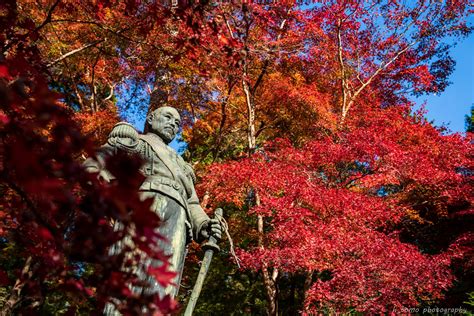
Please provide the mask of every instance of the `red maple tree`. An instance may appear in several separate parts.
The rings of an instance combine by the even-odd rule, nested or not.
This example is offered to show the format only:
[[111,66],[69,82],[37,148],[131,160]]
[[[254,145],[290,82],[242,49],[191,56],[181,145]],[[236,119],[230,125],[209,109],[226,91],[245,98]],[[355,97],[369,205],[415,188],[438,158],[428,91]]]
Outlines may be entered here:
[[[452,284],[454,277],[450,267],[452,258],[467,258],[469,247],[459,247],[459,243],[469,245],[470,228],[466,223],[449,237],[446,244],[430,251],[426,246],[427,239],[417,235],[417,240],[408,236],[415,231],[410,225],[434,223],[444,220],[466,220],[472,216],[472,196],[469,189],[471,178],[461,173],[459,168],[472,168],[471,144],[459,135],[444,136],[419,116],[410,114],[410,108],[396,108],[384,109],[376,108],[355,113],[347,123],[347,128],[331,136],[317,137],[300,148],[293,147],[288,141],[280,140],[271,143],[252,157],[212,166],[203,182],[216,203],[232,203],[240,207],[250,206],[248,216],[262,215],[267,226],[264,236],[264,246],[247,247],[240,250],[240,258],[245,268],[258,270],[265,264],[286,273],[305,272],[310,281],[305,293],[304,311],[310,313],[315,311],[340,312],[354,309],[361,312],[400,312],[402,308],[437,302]],[[258,190],[260,201],[258,206],[252,199]]]

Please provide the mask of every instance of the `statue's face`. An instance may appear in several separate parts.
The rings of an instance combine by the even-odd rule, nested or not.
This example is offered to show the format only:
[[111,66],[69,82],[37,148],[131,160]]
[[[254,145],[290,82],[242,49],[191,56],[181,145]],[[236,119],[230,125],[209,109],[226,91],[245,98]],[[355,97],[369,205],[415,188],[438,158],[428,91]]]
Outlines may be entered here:
[[176,109],[169,107],[164,107],[153,113],[148,122],[150,126],[151,131],[161,137],[166,144],[170,143],[178,133],[181,121],[180,116]]

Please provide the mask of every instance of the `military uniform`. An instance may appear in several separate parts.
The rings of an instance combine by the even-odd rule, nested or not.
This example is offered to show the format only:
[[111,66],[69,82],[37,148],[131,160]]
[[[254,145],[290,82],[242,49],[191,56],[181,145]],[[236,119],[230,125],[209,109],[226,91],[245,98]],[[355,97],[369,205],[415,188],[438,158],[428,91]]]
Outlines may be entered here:
[[[107,171],[103,169],[105,156],[114,154],[119,150],[140,155],[145,162],[140,171],[147,177],[140,188],[140,195],[143,200],[150,197],[154,199],[151,210],[157,213],[162,221],[158,231],[163,235],[167,237],[170,242],[164,242],[159,245],[167,254],[171,255],[170,262],[173,268],[179,274],[173,282],[179,285],[182,269],[184,264],[186,244],[193,239],[198,240],[201,229],[204,223],[210,219],[200,206],[194,187],[195,177],[191,166],[184,161],[175,151],[165,144],[160,137],[152,133],[143,135],[138,133],[133,126],[122,121],[114,127],[109,136],[107,143],[102,147],[95,160],[90,158],[84,163],[87,170],[91,172]],[[150,293],[170,294],[173,298],[177,295],[178,287],[169,285],[165,290],[150,277],[146,275],[146,269],[149,265],[161,264],[144,258],[143,263],[138,272],[144,276],[149,282],[149,287],[138,290]],[[112,254],[120,251],[120,244],[111,249]]]

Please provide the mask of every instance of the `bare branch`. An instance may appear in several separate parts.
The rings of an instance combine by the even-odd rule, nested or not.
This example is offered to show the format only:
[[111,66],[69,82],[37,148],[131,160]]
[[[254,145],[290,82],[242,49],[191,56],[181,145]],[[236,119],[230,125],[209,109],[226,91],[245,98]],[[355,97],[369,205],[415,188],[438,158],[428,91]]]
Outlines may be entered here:
[[[268,55],[265,59],[264,64],[258,77],[256,81],[251,90],[251,93],[254,95],[263,78],[267,71],[269,64],[270,61]],[[279,30],[280,32],[277,36],[276,43],[278,44],[275,46],[279,46],[278,42],[281,38],[282,33],[281,32],[285,26],[287,20],[286,18],[281,21],[281,22],[279,26]],[[291,8],[287,10],[287,15],[291,12]],[[276,48],[271,48],[270,47],[269,52],[275,49]]]
[[47,24],[52,21],[51,18],[52,18],[52,14],[55,9],[60,2],[60,0],[57,0],[51,7],[48,12],[47,15],[46,19],[37,27],[35,29],[33,32],[37,32]]
[[59,4],[60,0],[56,0],[56,2],[52,5],[47,14],[47,16],[45,20],[38,26],[33,30],[17,38],[12,40],[6,45],[2,48],[2,51],[5,52],[9,49],[14,45],[20,41],[23,40],[29,36],[33,33],[36,33],[46,25],[51,22],[52,13],[57,6]]
[[265,74],[266,74],[269,63],[269,59],[267,57],[264,62],[264,64],[259,75],[259,76],[256,81],[254,85],[251,90],[251,93],[254,94],[255,94],[257,88],[260,84],[262,81]]
[[[124,34],[128,30],[132,29],[132,26],[128,26],[120,30],[115,30],[100,23],[96,21],[81,20],[67,19],[58,19],[50,21],[53,23],[66,23],[89,24],[94,25],[103,30],[111,33],[128,41],[135,43],[149,46],[161,52],[164,52],[169,54],[173,53],[170,51],[166,51],[162,46],[158,46],[154,44],[150,43],[146,41],[141,41],[130,37]],[[136,25],[133,26],[136,27]]]
[[91,75],[92,97],[91,95],[92,101],[92,108],[94,113],[98,111],[98,106],[96,94],[97,94],[97,91],[95,83],[95,68],[100,58],[100,54],[97,54],[95,61],[92,67]]
[[341,31],[342,23],[341,19],[338,20],[337,31],[337,37],[338,53],[338,57],[339,65],[341,73],[341,83],[342,105],[342,117],[341,121],[343,122],[344,120],[345,114],[347,111],[346,106],[347,108],[347,100],[349,92],[346,80],[346,76],[345,67],[343,56],[342,41]]
[[50,67],[63,60],[75,54],[85,50],[98,44],[106,41],[107,40],[105,37],[104,39],[98,40],[71,51],[61,56],[55,60],[47,64],[47,67]]
[[221,119],[219,127],[217,131],[217,139],[214,146],[213,155],[213,160],[214,162],[217,158],[220,150],[220,145],[222,141],[222,136],[226,121],[227,117],[226,108],[231,94],[236,82],[230,78],[228,80],[228,89],[226,95],[224,99],[221,103]]
[[114,94],[114,91],[115,85],[110,85],[109,83],[110,91],[110,92],[108,96],[103,99],[105,101],[106,101],[112,98]]
[[369,78],[354,94],[352,98],[353,99],[355,99],[362,91],[366,86],[370,84],[375,77],[376,77],[384,70],[390,65],[394,62],[403,54],[410,48],[415,45],[418,41],[414,41],[403,49],[401,50],[393,57],[385,63],[380,66]]
[[223,17],[229,33],[232,39],[234,39],[235,38],[231,27],[228,20],[225,15],[224,13]]
[[393,57],[385,63],[382,63],[379,67],[358,89],[351,97],[350,100],[345,109],[343,107],[343,111],[341,121],[342,125],[348,112],[351,107],[354,103],[355,100],[358,96],[376,77],[384,70],[395,61],[410,48],[415,45],[418,41],[414,41],[403,49],[401,50]]

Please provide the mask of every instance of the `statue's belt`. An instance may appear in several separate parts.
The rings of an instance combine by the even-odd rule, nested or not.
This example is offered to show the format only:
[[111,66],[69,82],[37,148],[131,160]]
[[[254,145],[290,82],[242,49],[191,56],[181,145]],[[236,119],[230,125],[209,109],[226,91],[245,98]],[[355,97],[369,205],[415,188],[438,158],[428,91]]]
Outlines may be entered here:
[[157,191],[162,193],[168,196],[178,202],[181,206],[187,210],[187,200],[185,196],[186,192],[181,184],[175,181],[167,178],[163,178],[162,176],[148,176],[140,187],[140,191]]
[[148,176],[141,186],[139,191],[148,191],[146,192],[154,191],[159,192],[163,194],[176,201],[185,210],[187,217],[185,224],[186,228],[186,244],[193,240],[192,226],[190,222],[191,216],[190,211],[187,204],[187,199],[182,195],[187,193],[186,192],[179,183],[170,179],[164,178],[161,176]]
[[181,191],[182,187],[179,183],[175,181],[168,178],[164,178],[163,176],[147,176],[147,177],[144,182],[150,182],[163,184],[171,187],[178,191]]

